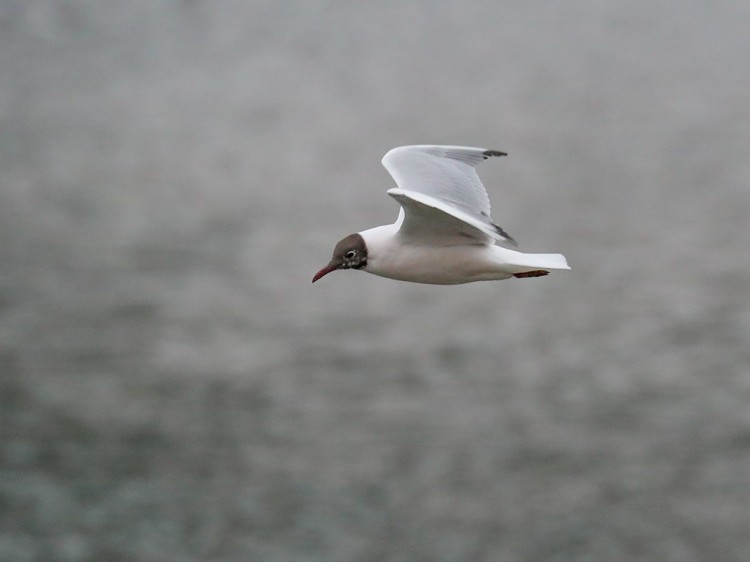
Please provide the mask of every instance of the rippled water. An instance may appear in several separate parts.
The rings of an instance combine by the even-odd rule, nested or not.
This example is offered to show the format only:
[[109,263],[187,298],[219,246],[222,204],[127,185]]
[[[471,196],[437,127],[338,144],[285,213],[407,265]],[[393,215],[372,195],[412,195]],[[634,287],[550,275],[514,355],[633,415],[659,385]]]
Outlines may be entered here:
[[[750,308],[748,114],[747,17],[739,3],[719,2],[704,7],[671,2],[618,5],[581,0],[554,7],[535,3],[432,3],[413,1],[364,5],[341,2],[166,3],[6,2],[0,9],[0,416],[0,559],[20,560],[746,560],[750,541]],[[410,143],[470,144],[507,150],[510,157],[481,166],[496,218],[528,251],[565,252],[574,270],[541,278],[439,288],[401,283],[343,271],[312,285],[309,280],[344,234],[394,220],[397,207],[384,193],[392,182],[378,161],[390,147]]]

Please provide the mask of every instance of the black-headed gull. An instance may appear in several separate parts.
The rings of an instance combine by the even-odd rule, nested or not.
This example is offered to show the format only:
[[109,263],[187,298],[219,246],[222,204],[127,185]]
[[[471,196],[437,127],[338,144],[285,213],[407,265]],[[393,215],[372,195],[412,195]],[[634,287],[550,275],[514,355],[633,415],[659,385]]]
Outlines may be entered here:
[[544,276],[551,270],[570,270],[564,255],[558,254],[527,254],[511,249],[517,247],[512,237],[494,223],[490,215],[490,202],[487,192],[475,170],[476,165],[493,156],[506,156],[504,152],[479,148],[453,146],[418,145],[393,148],[381,161],[398,185],[386,192],[402,206],[396,222],[349,235],[335,245],[332,260],[314,276],[313,282],[337,269],[360,269],[379,276],[410,282],[447,285],[479,281]]

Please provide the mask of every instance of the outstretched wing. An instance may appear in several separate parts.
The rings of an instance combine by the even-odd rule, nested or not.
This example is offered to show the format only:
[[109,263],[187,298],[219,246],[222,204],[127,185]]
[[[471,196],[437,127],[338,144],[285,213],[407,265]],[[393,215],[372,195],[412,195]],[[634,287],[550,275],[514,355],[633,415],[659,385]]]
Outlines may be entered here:
[[458,236],[458,240],[468,237],[479,243],[491,243],[498,242],[514,246],[516,241],[491,220],[489,197],[475,170],[477,164],[493,156],[501,156],[506,154],[499,151],[468,147],[423,145],[394,148],[384,156],[382,163],[395,180],[398,187],[389,190],[388,194],[395,198],[401,204],[404,214],[400,232],[413,239]]

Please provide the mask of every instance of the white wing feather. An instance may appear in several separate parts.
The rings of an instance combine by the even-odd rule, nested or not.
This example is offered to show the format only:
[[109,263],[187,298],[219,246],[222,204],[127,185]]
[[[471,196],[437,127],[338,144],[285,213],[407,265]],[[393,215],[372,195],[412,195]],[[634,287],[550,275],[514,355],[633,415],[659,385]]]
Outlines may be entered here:
[[[436,235],[455,235],[474,238],[476,242],[489,243],[496,241],[515,246],[515,241],[491,220],[489,196],[475,170],[476,165],[492,156],[505,155],[498,151],[469,147],[426,145],[397,147],[389,151],[382,160],[383,165],[395,180],[398,188],[389,190],[388,194],[398,200],[406,216],[400,229],[415,239],[419,236],[432,237]],[[441,218],[441,213],[449,216]]]

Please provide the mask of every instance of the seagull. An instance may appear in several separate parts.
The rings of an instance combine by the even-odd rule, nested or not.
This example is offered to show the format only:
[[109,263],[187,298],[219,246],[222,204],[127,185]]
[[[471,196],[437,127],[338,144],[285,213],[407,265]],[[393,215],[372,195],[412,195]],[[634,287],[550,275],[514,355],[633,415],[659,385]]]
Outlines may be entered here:
[[313,282],[336,270],[353,269],[392,279],[417,283],[449,285],[481,281],[545,276],[552,270],[570,270],[563,254],[533,254],[518,252],[515,240],[491,219],[489,196],[475,169],[478,164],[492,157],[507,156],[506,152],[472,147],[425,145],[395,147],[384,155],[382,163],[398,185],[386,192],[401,205],[396,223],[376,227],[349,235],[337,243],[331,261],[314,275]]

